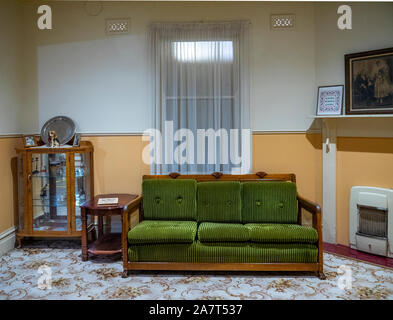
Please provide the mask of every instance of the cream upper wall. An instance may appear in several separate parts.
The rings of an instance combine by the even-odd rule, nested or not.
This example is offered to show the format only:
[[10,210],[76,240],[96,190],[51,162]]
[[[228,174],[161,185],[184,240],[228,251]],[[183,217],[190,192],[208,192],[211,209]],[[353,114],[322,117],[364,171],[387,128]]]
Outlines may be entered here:
[[22,115],[22,60],[22,56],[23,30],[21,25],[22,19],[22,8],[19,2],[14,0],[1,0],[0,3],[0,90],[0,134],[17,133],[22,131],[21,121]]
[[344,84],[345,80],[344,63],[344,55],[347,54],[371,50],[393,47],[393,3],[348,3],[352,9],[352,30],[340,30],[337,26],[337,19],[339,15],[337,13],[338,3],[319,3],[315,5],[316,51],[316,80],[318,85],[340,84]]
[[[36,26],[36,2],[25,4],[25,26],[28,42],[26,48],[29,60],[27,77],[31,80],[26,91],[32,106],[39,113],[39,127],[50,117],[60,114],[67,114],[77,121],[80,131],[94,133],[141,132],[150,126],[150,117],[148,99],[149,95],[147,79],[148,66],[146,46],[147,27],[153,21],[171,21],[230,20],[247,19],[251,21],[251,104],[253,129],[267,131],[306,131],[313,120],[307,117],[315,108],[313,103],[315,91],[314,9],[313,3],[178,3],[140,3],[131,2],[113,3],[104,2],[103,12],[97,17],[88,16],[84,10],[84,2],[52,2],[54,30],[39,31]],[[297,19],[296,31],[271,31],[269,24],[270,13],[296,13]],[[120,36],[105,36],[105,18],[131,17],[131,34]]]
[[22,8],[19,2],[14,0],[0,0],[0,182],[0,233],[13,227],[15,223],[14,218],[13,178],[11,168],[11,160],[15,155],[14,147],[21,145],[19,139],[1,137],[1,135],[8,134],[18,133],[23,130],[22,123],[22,53],[23,34],[22,21]]
[[[359,52],[379,49],[393,47],[393,3],[352,3],[348,3],[352,9],[352,30],[339,30],[337,26],[337,10],[339,3],[319,3],[315,5],[315,24],[316,72],[316,86],[341,84],[345,84],[344,55]],[[341,119],[336,121],[337,125],[337,136],[343,136],[374,137],[393,137],[393,118],[388,119],[384,118],[374,119],[366,118],[368,119]]]
[[[251,35],[251,111],[253,130],[258,131],[304,131],[311,127],[319,128],[318,122],[313,123],[311,116],[315,111],[317,85],[344,84],[344,54],[393,46],[393,3],[350,3],[353,13],[353,29],[342,31],[337,28],[337,3],[250,3],[222,2],[208,3],[104,2],[104,9],[100,16],[92,17],[86,14],[83,1],[73,2],[49,1],[53,9],[53,30],[39,31],[36,26],[38,1],[32,0],[0,0],[2,23],[0,59],[6,62],[1,64],[0,109],[7,117],[0,117],[0,133],[37,132],[45,120],[55,115],[66,114],[74,118],[78,124],[80,131],[93,133],[140,132],[149,126],[149,118],[146,49],[146,28],[149,23],[155,21],[218,20],[247,19],[252,22]],[[346,119],[338,121],[338,136],[393,136],[393,119]],[[131,34],[124,36],[106,36],[104,30],[105,18],[130,16],[132,23]],[[295,31],[270,31],[269,26],[270,13],[296,13],[297,25]],[[20,12],[19,2],[23,2],[23,12]],[[23,33],[18,31],[17,25],[23,26]]]

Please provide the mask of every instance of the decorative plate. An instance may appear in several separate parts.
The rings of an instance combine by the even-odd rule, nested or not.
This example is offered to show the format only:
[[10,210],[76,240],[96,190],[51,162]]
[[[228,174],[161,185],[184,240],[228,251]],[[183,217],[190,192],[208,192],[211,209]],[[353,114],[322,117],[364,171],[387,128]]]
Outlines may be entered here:
[[76,128],[75,124],[73,120],[65,116],[57,116],[47,121],[42,128],[41,133],[41,137],[45,144],[49,144],[49,131],[55,131],[60,144],[63,145],[67,143],[72,139],[76,132]]

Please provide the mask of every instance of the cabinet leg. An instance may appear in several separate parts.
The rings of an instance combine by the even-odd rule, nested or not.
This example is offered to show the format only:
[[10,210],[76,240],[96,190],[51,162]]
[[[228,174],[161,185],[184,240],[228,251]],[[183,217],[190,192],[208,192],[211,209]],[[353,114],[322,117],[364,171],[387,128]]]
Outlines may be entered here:
[[18,250],[19,249],[22,247],[22,237],[18,237],[18,236],[16,237],[15,246]]

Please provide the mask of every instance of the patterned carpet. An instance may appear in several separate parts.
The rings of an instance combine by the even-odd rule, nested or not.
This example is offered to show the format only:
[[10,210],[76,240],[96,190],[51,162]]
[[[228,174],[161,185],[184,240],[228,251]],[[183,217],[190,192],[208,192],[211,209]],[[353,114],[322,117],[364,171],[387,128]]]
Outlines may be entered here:
[[[81,261],[80,243],[75,242],[57,241],[50,243],[44,242],[12,251],[0,257],[0,299],[158,299],[168,300],[175,299],[367,299],[393,299],[393,270],[325,253],[325,273],[328,279],[323,281],[308,273],[232,273],[175,273],[167,272],[133,273],[126,279],[121,278],[122,267],[119,256],[110,258],[99,257],[93,258],[86,262]],[[38,284],[41,277],[51,272],[51,288],[40,289]],[[344,269],[352,271],[352,288],[341,279]],[[347,284],[346,288],[340,289],[339,283]]]

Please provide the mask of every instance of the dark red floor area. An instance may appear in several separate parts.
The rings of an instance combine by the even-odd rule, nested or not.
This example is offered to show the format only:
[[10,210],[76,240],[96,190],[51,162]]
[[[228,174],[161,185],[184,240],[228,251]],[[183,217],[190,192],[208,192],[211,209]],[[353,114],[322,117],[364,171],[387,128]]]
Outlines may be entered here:
[[324,251],[329,253],[335,253],[344,256],[364,261],[383,266],[393,268],[393,258],[389,258],[375,255],[359,251],[343,245],[338,244],[334,244],[324,243]]

